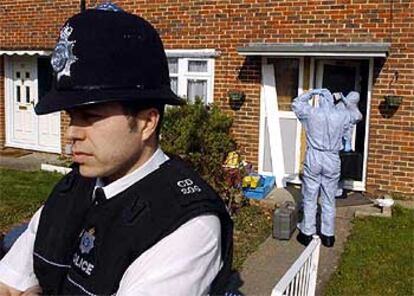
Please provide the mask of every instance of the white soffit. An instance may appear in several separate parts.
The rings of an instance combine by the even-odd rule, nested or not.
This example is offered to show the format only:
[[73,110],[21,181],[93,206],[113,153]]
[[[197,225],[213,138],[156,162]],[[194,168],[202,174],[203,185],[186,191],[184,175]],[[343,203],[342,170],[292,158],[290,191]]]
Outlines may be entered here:
[[50,56],[52,52],[51,50],[1,50],[0,48],[0,55],[6,55],[11,56],[16,55],[20,56],[27,55],[32,56],[36,55],[43,56]]
[[172,58],[212,58],[216,57],[220,55],[220,52],[215,50],[216,49],[167,49],[165,50],[167,57]]
[[238,53],[243,56],[313,56],[330,57],[328,56],[337,57],[387,57],[390,47],[390,43],[251,43],[246,46],[237,48]]

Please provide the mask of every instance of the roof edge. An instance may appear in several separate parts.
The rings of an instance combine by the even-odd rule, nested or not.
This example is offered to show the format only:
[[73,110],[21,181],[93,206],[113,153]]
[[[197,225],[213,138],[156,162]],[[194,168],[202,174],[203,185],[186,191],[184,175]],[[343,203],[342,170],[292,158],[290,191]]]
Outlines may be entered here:
[[43,56],[49,56],[52,54],[52,50],[4,50],[0,49],[0,55],[4,55],[11,56],[16,55],[20,56],[27,55],[32,56],[36,55]]
[[249,43],[248,45],[237,48],[237,52],[241,55],[298,55],[324,55],[367,56],[381,56],[386,57],[392,44],[379,42],[378,43],[370,42],[368,43]]

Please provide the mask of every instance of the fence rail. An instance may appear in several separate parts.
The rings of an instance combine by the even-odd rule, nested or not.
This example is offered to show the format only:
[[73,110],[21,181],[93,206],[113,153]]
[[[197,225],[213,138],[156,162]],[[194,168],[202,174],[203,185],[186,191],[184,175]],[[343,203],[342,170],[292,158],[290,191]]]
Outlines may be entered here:
[[317,273],[319,259],[320,245],[321,245],[320,238],[316,235],[314,235],[312,241],[305,249],[294,263],[276,285],[273,289],[271,296],[314,296],[315,294]]

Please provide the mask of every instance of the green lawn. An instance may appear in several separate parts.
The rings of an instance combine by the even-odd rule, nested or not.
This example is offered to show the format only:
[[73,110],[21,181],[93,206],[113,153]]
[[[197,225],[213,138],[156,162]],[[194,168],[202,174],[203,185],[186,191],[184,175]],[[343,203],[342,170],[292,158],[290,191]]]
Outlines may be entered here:
[[27,172],[5,169],[0,169],[0,232],[5,232],[13,225],[29,219],[47,197],[51,190],[53,185],[63,176],[55,173],[49,173],[40,171],[32,172]]
[[399,295],[403,296],[414,295],[414,211],[396,206],[393,210],[393,215],[391,219],[372,217],[355,220],[352,233],[347,243],[338,268],[325,289],[325,295],[391,295]]

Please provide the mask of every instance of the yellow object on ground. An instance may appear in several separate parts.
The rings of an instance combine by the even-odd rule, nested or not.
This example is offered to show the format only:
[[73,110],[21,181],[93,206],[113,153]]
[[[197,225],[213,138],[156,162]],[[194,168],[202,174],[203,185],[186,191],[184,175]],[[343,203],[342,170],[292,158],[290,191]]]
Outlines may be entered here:
[[251,176],[251,181],[250,186],[251,188],[255,188],[259,186],[260,180],[260,176]]
[[239,166],[240,161],[239,154],[237,152],[233,151],[234,152],[229,152],[226,158],[225,163],[225,164],[227,167],[236,168]]
[[244,176],[242,180],[242,187],[246,187],[255,188],[259,186],[260,184],[260,176]]
[[242,183],[242,187],[250,187],[251,181],[251,176],[245,176],[244,178],[243,176]]

